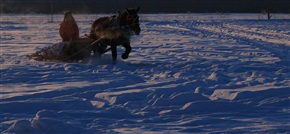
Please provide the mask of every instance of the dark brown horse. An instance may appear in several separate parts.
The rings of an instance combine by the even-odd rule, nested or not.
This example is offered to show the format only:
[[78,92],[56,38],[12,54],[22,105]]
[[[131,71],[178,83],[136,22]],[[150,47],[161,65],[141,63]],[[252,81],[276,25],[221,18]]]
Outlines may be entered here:
[[[92,45],[92,49],[96,55],[101,55],[109,50],[113,51],[112,52],[113,63],[116,63],[117,55],[117,46],[121,45],[125,48],[125,52],[121,55],[123,59],[127,59],[132,48],[131,49],[130,41],[130,37],[134,35],[139,35],[141,31],[139,24],[139,18],[138,13],[140,9],[139,7],[135,9],[129,9],[127,8],[120,12],[119,10],[118,14],[110,17],[103,17],[96,20],[94,22],[91,27],[90,38],[95,39],[101,39],[96,44]],[[111,47],[107,49],[107,46]]]

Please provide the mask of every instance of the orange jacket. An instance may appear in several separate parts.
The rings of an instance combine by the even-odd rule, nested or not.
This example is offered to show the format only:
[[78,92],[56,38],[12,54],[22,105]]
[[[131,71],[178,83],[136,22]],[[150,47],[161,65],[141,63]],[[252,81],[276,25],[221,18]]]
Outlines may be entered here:
[[59,33],[63,41],[70,41],[72,39],[78,38],[79,36],[79,30],[77,24],[75,22],[65,21],[66,22],[62,22],[60,25]]

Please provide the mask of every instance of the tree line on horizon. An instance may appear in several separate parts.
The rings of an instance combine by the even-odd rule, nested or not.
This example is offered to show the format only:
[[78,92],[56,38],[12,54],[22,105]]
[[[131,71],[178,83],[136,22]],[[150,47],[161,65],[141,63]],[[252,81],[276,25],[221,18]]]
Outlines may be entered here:
[[34,0],[1,0],[1,13],[34,13],[55,14],[62,13],[65,11],[71,11],[75,13],[113,13],[119,10],[121,10],[127,7],[134,7],[141,6],[141,13],[202,13],[220,12],[221,13],[258,13],[264,10],[274,13],[290,13],[290,0],[190,0],[192,1],[185,0],[181,0],[177,1],[173,0],[124,0],[84,0]]

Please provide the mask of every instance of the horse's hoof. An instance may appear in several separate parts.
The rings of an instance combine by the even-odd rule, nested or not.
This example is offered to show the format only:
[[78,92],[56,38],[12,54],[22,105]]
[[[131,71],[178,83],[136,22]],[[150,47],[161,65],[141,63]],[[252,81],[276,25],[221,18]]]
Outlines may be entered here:
[[122,59],[127,59],[129,55],[124,53],[122,55]]

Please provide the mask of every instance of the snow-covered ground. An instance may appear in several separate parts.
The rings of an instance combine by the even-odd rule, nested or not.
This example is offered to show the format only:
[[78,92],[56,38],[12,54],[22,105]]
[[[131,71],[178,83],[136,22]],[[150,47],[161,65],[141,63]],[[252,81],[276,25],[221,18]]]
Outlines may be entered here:
[[[0,24],[1,38],[1,55],[0,60],[1,68],[0,119],[0,131],[4,133],[120,133],[207,133],[290,133],[290,14],[273,14],[272,20],[267,20],[265,15],[255,14],[140,14],[141,35],[132,37],[132,52],[127,60],[121,59],[119,54],[117,65],[112,65],[111,53],[105,54],[101,59],[93,58],[86,63],[39,62],[28,59],[24,56],[60,41],[58,30],[63,15],[53,15],[54,23],[49,23],[51,15],[8,15],[2,14]],[[90,24],[95,19],[103,15],[75,15],[81,35],[89,32]],[[121,55],[124,50],[120,47],[118,51]]]

